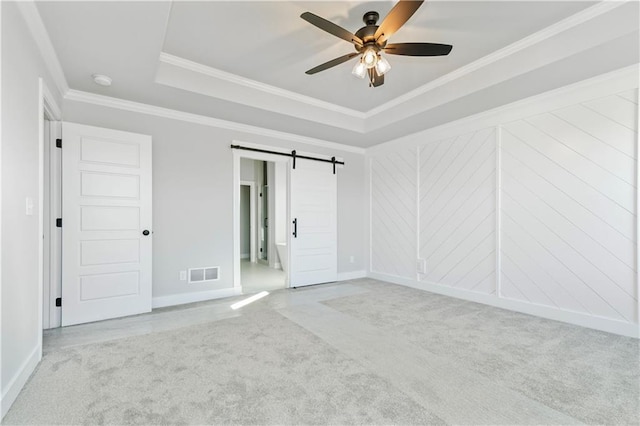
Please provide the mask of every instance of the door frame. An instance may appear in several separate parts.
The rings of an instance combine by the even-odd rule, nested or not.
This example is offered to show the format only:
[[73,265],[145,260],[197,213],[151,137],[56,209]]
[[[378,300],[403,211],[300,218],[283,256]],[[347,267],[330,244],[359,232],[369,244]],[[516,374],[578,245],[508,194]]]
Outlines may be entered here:
[[[241,262],[240,235],[240,168],[241,158],[263,161],[269,161],[279,163],[285,163],[287,167],[286,179],[287,183],[287,256],[290,261],[290,226],[291,222],[290,217],[290,198],[291,158],[272,154],[250,151],[232,150],[233,162],[233,278],[234,290],[237,295],[242,293],[240,260]],[[239,145],[277,151],[283,148],[234,140],[231,142],[235,145]],[[289,287],[290,267],[286,272],[286,280],[285,287]]]
[[[60,310],[51,309],[55,304],[55,298],[59,297],[60,283],[60,278],[57,274],[60,270],[60,265],[54,260],[59,258],[61,241],[59,233],[53,223],[55,219],[57,204],[52,202],[51,197],[55,185],[60,185],[60,175],[61,171],[59,163],[55,161],[57,155],[51,155],[55,146],[55,140],[60,137],[62,113],[52,93],[43,79],[39,77],[38,134],[38,175],[38,233],[39,237],[38,260],[38,282],[39,294],[38,298],[39,314],[39,322],[41,330],[60,326],[61,316]],[[45,135],[45,120],[49,122],[49,128],[48,135]],[[42,330],[39,334],[39,347],[42,348]],[[49,196],[45,206],[45,186]],[[45,244],[47,244],[47,255],[45,258]],[[45,160],[49,166],[45,169]]]
[[255,263],[257,260],[257,221],[256,223],[257,218],[256,185],[254,181],[246,181],[240,180],[240,186],[249,186],[249,198],[250,222],[249,227],[250,239],[250,254],[250,262]]

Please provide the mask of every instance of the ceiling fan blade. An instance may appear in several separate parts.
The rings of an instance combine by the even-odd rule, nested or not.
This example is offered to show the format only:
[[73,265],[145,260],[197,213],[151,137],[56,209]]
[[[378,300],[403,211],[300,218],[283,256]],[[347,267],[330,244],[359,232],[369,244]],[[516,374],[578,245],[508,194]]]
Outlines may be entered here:
[[375,69],[376,68],[372,68],[368,70],[369,74],[370,83],[370,87],[378,87],[384,84],[384,75],[379,75]]
[[362,47],[363,41],[358,37],[354,34],[335,24],[327,20],[309,12],[304,12],[300,17],[308,22],[321,29],[335,36],[357,45]]
[[448,55],[451,51],[453,46],[448,44],[428,43],[398,43],[394,44],[389,44],[384,48],[384,52],[389,54],[411,56],[443,56]]
[[379,26],[374,35],[374,39],[380,44],[385,41],[409,20],[409,19],[417,10],[425,0],[413,1],[415,0],[400,0],[391,10]]
[[360,54],[357,52],[352,52],[354,53],[347,54],[329,61],[313,68],[307,71],[306,70],[306,74],[311,75],[325,70],[345,62]]

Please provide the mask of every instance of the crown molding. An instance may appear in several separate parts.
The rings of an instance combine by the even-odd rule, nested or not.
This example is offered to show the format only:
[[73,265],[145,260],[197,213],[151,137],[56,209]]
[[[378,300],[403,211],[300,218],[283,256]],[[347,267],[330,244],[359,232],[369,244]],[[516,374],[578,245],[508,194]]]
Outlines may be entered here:
[[76,90],[70,89],[65,96],[65,100],[85,103],[150,115],[187,122],[257,135],[300,143],[318,147],[360,154],[364,154],[366,149],[352,146],[270,129],[220,119],[137,102]]
[[23,17],[32,36],[42,56],[44,62],[59,93],[60,97],[63,97],[69,89],[62,67],[48,33],[37,8],[33,0],[19,1],[16,4]]
[[345,107],[291,91],[250,79],[218,69],[179,57],[162,51],[159,58],[161,62],[202,74],[237,85],[246,87],[273,95],[330,111],[337,112],[352,117],[361,119],[365,119],[365,113],[360,111]]
[[[434,96],[432,91],[490,65],[498,66],[500,61],[542,42],[609,12],[634,0],[602,0],[596,4],[473,62],[451,72],[416,89],[365,112],[355,110],[242,77],[163,52],[160,53],[160,64],[157,82],[211,96],[219,97],[224,92],[227,99],[238,102],[237,95],[246,101],[250,98],[252,106],[296,117],[350,130],[365,135],[380,128],[411,116],[415,111],[410,105],[422,105],[424,111],[449,101],[441,96]],[[61,97],[156,115],[257,134],[353,152],[363,153],[366,149],[347,145],[243,124],[185,112],[77,91],[68,94],[69,88],[62,68],[41,17],[33,0],[26,0],[17,4],[38,47],[55,85]],[[475,81],[465,90],[470,93],[483,81]],[[169,67],[164,70],[165,82],[158,81],[162,66]],[[203,79],[208,79],[203,86],[209,85],[211,90],[202,90]]]
[[399,96],[366,112],[365,116],[367,119],[397,106],[466,75],[470,74],[477,70],[523,50],[610,11],[631,0],[603,0],[594,5],[513,43],[451,72],[405,94]]
[[[491,65],[495,66],[513,55],[531,48],[562,34],[569,30],[607,13],[634,0],[603,0],[587,8],[509,45],[448,73],[411,91],[364,112],[351,109],[342,106],[242,77],[164,52],[160,53],[160,65],[156,82],[206,95],[246,104],[250,101],[251,106],[265,109],[300,118],[313,120],[324,124],[365,134],[407,118],[416,113],[416,109],[409,106],[420,105],[423,112],[451,101],[451,93],[445,93],[440,90],[434,95],[433,91]],[[455,91],[455,98],[472,93],[477,90],[497,82],[479,78],[472,82],[465,84],[464,89]],[[206,83],[196,81],[196,74],[210,78]],[[515,69],[511,66],[506,68],[512,73],[521,74],[523,69]],[[172,70],[162,69],[163,65],[177,68]],[[195,74],[180,74],[179,69]],[[262,94],[252,99],[251,94]],[[233,88],[242,90],[236,92]],[[586,40],[585,44],[593,41]]]
[[359,112],[323,101],[248,79],[182,58],[177,57],[163,52],[160,56],[155,78],[155,82],[159,84],[204,96],[220,99],[287,116],[318,123],[362,134],[365,130],[364,113]]

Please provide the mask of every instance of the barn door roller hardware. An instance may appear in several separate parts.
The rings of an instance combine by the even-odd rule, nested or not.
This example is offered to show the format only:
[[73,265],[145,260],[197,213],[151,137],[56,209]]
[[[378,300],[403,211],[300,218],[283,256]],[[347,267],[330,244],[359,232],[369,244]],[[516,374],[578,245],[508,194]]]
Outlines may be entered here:
[[346,164],[342,161],[337,161],[335,157],[328,159],[306,156],[297,154],[295,150],[293,150],[289,153],[285,152],[280,152],[274,151],[255,148],[245,147],[238,145],[233,145],[232,143],[231,148],[234,149],[244,150],[265,153],[291,157],[293,158],[293,167],[295,170],[296,159],[303,159],[329,163],[333,164],[333,174],[337,173],[336,172],[336,165],[343,165]]

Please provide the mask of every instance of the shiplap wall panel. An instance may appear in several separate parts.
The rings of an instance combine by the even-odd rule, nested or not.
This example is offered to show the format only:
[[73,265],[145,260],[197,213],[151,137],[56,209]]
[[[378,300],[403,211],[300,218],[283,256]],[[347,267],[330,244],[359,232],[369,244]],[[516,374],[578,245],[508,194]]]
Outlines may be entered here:
[[[546,300],[555,306],[563,306],[572,310],[582,312],[589,312],[580,301],[579,299],[566,290],[562,281],[555,280],[545,267],[544,268],[520,247],[526,244],[527,236],[519,236],[521,237],[503,235],[501,243],[504,253],[510,253],[504,256],[507,267],[511,264],[515,265],[528,264],[527,272],[522,280],[514,280],[511,282],[530,283],[532,287],[538,289],[543,293]],[[503,266],[503,273],[511,277],[511,276]],[[520,284],[523,288],[527,288],[528,286]]]
[[553,112],[554,115],[564,120],[571,125],[591,135],[606,145],[633,159],[636,159],[636,154],[634,136],[634,131],[615,122],[610,120],[603,120],[600,114],[582,105],[578,105]]
[[607,197],[589,185],[585,185],[579,178],[562,167],[560,167],[545,155],[519,139],[511,135],[507,127],[503,127],[503,139],[502,151],[518,159],[539,176],[555,186],[569,198],[571,198],[626,237],[633,240],[635,236],[634,214],[616,203],[611,203]]
[[622,96],[617,95],[613,95],[604,98],[583,103],[583,105],[595,111],[604,117],[627,128],[635,131],[635,129],[637,118],[637,105]]
[[633,194],[632,187],[627,185],[620,185],[613,174],[603,170],[553,137],[547,134],[526,120],[507,124],[503,127],[519,139],[577,178],[628,211],[633,211],[634,206]]
[[[404,148],[399,152],[388,150],[372,155],[372,270],[421,282],[436,291],[469,292],[471,300],[488,295],[495,298],[498,306],[516,307],[529,303],[534,311],[543,312],[548,307],[579,318],[590,317],[596,323],[611,324],[605,330],[638,323],[636,170],[637,150],[638,88],[604,96],[476,131],[418,143],[416,148]],[[425,260],[426,273],[416,274],[415,255]]]
[[595,164],[596,175],[605,175],[607,183],[617,186],[616,178],[621,180],[627,185],[621,184],[625,192],[633,191],[635,182],[634,163],[634,158],[624,154],[603,143],[577,127],[565,122],[552,114],[543,114],[526,120],[531,124],[577,153],[585,159],[583,160],[591,171]]
[[503,177],[502,190],[506,193],[521,206],[529,212],[547,228],[584,257],[598,272],[598,276],[610,278],[612,282],[619,286],[630,295],[633,295],[633,290],[635,286],[633,282],[635,274],[634,269],[626,264],[615,256],[601,244],[589,236],[589,232],[565,217],[554,208],[554,204],[547,201],[546,192],[534,192],[511,174],[505,173]]
[[[506,182],[510,179],[505,175],[503,179],[503,212],[509,212],[509,217],[536,236],[536,240],[542,244],[571,271],[575,274],[604,300],[611,304],[613,308],[627,319],[632,319],[635,303],[633,299],[619,284],[608,277],[591,262],[592,254],[593,245],[575,247],[568,243],[552,229],[548,219],[538,217],[535,211],[529,208],[527,201],[528,194],[523,191],[513,190]],[[508,225],[503,225],[503,235],[510,235],[511,230]],[[521,267],[526,271],[529,265],[523,263]],[[503,248],[502,254],[508,257],[508,252]],[[574,231],[570,229],[563,237]]]
[[523,300],[534,303],[549,305],[555,305],[552,298],[532,280],[530,278],[522,269],[511,256],[503,254],[503,257],[501,263],[501,272],[503,276],[508,278],[514,285],[517,290],[522,294]]
[[405,149],[383,157],[372,159],[371,166],[371,267],[372,271],[384,273],[406,278],[415,278],[416,270],[416,177],[417,169],[416,150]]
[[631,102],[637,105],[638,103],[638,93],[639,95],[638,89],[635,89],[631,90],[619,93],[618,95]]
[[491,128],[423,145],[420,149],[420,237],[419,257],[426,260],[426,273],[421,276],[423,280],[479,292],[495,293],[495,155],[496,139],[495,129]]
[[635,222],[636,218],[635,177],[637,101],[637,93],[633,91],[609,96],[503,125],[501,178],[502,216],[501,254],[502,264],[502,291],[504,296],[593,315],[631,322],[635,321],[637,307]]
[[[624,319],[613,307],[577,275],[570,270],[554,253],[546,248],[544,241],[540,242],[540,236],[532,233],[532,231],[515,222],[509,215],[502,211],[502,229],[501,240],[503,256],[505,251],[510,252],[510,245],[516,245],[526,257],[525,262],[529,271],[541,269],[552,278],[547,283],[555,286],[558,293],[568,292],[584,309],[577,309],[578,312],[619,319]],[[518,298],[511,295],[515,292],[509,287],[517,285],[503,276],[501,290],[504,297]],[[526,247],[526,252],[519,248]],[[522,293],[517,288],[517,293]]]
[[596,241],[605,248],[628,267],[633,269],[635,264],[635,257],[634,253],[635,247],[634,240],[624,235],[569,196],[560,190],[542,176],[538,175],[522,162],[505,151],[502,156],[508,161],[503,161],[503,173],[520,182],[527,182],[533,193],[544,194],[544,199],[552,209],[556,210],[563,220],[569,221],[581,228],[588,237]]

